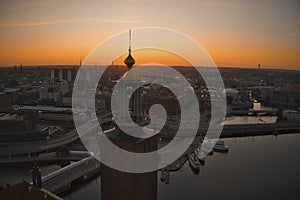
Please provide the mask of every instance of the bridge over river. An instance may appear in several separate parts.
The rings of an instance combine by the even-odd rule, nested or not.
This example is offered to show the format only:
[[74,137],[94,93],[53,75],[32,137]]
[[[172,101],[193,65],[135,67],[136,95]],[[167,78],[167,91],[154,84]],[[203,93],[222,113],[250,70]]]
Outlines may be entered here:
[[15,156],[1,156],[0,159],[0,164],[5,164],[20,163],[35,162],[35,161],[40,163],[41,162],[47,162],[66,161],[78,161],[91,155],[89,152],[83,151],[71,151],[65,154],[61,155],[60,155],[56,152],[42,153],[34,155],[28,154],[23,154]]
[[79,161],[73,163],[69,165],[42,177],[42,187],[56,194],[60,194],[67,191],[71,189],[72,184],[78,181],[83,181],[95,175],[100,173],[100,162],[92,156],[83,159]]

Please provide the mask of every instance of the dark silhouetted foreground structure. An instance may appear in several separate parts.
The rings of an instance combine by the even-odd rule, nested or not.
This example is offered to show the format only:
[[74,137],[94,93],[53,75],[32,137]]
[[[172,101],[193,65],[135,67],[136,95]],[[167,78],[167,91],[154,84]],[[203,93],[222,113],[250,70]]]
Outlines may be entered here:
[[31,185],[27,182],[25,181],[18,183],[17,184],[7,188],[2,191],[0,191],[0,199],[11,200],[61,200],[63,199],[50,192],[44,189],[40,189],[37,187]]

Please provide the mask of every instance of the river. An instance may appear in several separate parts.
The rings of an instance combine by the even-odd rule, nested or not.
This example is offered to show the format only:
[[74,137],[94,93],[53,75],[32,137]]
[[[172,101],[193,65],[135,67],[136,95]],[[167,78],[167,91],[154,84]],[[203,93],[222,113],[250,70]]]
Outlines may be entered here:
[[[170,179],[170,184],[161,183],[158,176],[158,199],[163,200],[171,199],[175,200],[188,199],[186,200],[201,199],[229,199],[233,200],[238,199],[280,199],[299,200],[300,198],[300,134],[292,134],[288,135],[250,137],[242,138],[232,138],[224,139],[231,149],[227,154],[223,154],[215,152],[212,156],[208,156],[205,164],[198,175],[194,174],[190,168],[187,161],[182,169],[176,172],[171,172]],[[88,198],[90,200],[97,200],[101,199],[101,185],[100,176],[96,179],[65,197],[66,199],[79,200]]]

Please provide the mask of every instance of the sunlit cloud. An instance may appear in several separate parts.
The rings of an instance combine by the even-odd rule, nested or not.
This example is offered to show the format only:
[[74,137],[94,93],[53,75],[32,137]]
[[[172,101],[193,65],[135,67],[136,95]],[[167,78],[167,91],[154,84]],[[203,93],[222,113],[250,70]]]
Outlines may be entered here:
[[25,21],[21,20],[17,21],[0,21],[0,27],[25,27],[42,26],[53,25],[57,24],[72,23],[105,23],[109,24],[113,23],[126,24],[135,24],[140,22],[137,20],[126,19],[110,18],[106,18],[94,17],[92,18],[85,18],[71,19],[67,19],[65,18],[52,20],[36,21]]
[[4,22],[0,22],[0,26],[3,27],[26,27],[38,26],[53,25],[51,24],[65,23],[62,21],[54,20],[56,21],[16,21]]
[[281,40],[292,38],[299,36],[300,36],[300,32],[296,32],[292,33],[283,34],[276,36],[273,38],[266,41],[265,42],[264,44],[266,44]]

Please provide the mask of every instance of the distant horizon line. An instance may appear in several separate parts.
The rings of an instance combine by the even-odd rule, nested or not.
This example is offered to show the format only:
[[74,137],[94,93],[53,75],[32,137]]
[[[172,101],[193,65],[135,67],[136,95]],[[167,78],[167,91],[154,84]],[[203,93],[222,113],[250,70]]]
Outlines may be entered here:
[[[74,65],[76,64],[25,64],[21,63],[17,65],[0,65],[0,68],[6,68],[15,67],[20,67],[22,64],[22,67],[59,67],[57,66],[66,67],[77,67],[81,66],[78,64]],[[297,67],[289,67],[285,68],[268,66],[262,67],[264,66],[260,65],[260,70],[282,70],[299,71],[300,69],[300,67],[299,66],[297,70]],[[258,69],[258,67],[248,66],[216,66],[219,68],[227,68],[236,69],[234,68],[241,69]],[[174,65],[170,65],[170,67],[214,67],[212,66],[190,66]],[[112,66],[111,64],[106,65],[102,64],[98,64],[97,66]],[[125,65],[113,65],[113,66],[126,67]],[[137,66],[139,66],[138,64]]]

